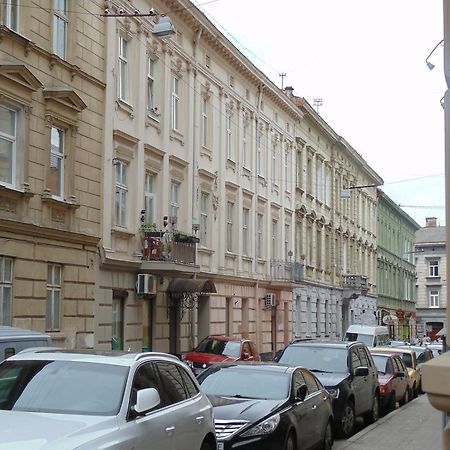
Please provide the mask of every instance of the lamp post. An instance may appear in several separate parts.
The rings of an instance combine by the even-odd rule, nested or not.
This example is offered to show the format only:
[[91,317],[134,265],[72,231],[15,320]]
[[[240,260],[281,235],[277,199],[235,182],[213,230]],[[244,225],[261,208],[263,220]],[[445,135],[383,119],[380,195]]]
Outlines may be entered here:
[[444,43],[444,39],[442,39],[433,49],[430,53],[425,60],[426,63],[429,69],[432,70],[434,69],[435,65],[428,61],[428,60],[437,48],[440,45]]

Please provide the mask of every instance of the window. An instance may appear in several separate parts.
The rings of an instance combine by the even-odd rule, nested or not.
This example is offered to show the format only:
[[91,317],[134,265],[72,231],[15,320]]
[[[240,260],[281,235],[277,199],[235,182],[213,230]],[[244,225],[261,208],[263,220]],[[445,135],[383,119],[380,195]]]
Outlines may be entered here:
[[62,59],[66,59],[67,54],[67,37],[68,19],[68,15],[67,0],[54,0],[53,23],[53,52]]
[[163,386],[161,390],[167,396],[168,404],[172,404],[180,402],[189,398],[186,392],[184,382],[179,370],[175,364],[168,363],[164,362],[156,362],[156,365],[161,376],[160,378]]
[[11,325],[12,307],[12,294],[13,272],[13,263],[12,259],[4,257],[0,257],[0,325]]
[[51,145],[50,166],[49,185],[52,195],[60,199],[64,199],[64,169],[65,153],[64,149],[65,131],[61,129],[53,127],[51,129]]
[[150,57],[148,58],[147,79],[147,111],[149,115],[154,116],[159,116],[159,112],[156,104],[155,97],[155,82],[156,64],[156,60]]
[[435,290],[431,290],[429,294],[429,307],[432,308],[439,308],[439,291]]
[[272,159],[271,172],[271,176],[272,180],[271,180],[273,184],[278,184],[277,175],[276,165],[277,155],[277,143],[275,140],[272,144]]
[[127,179],[127,165],[125,162],[118,160],[115,165],[116,169],[115,186],[115,225],[119,227],[126,228],[127,226],[127,198],[128,194]]
[[119,99],[125,101],[129,101],[129,77],[128,54],[128,43],[124,37],[119,36],[119,61],[118,79]]
[[248,165],[248,156],[247,154],[248,150],[247,146],[248,134],[248,124],[244,117],[242,132],[242,163],[243,167],[247,167]]
[[286,261],[287,261],[291,258],[289,257],[290,245],[290,226],[289,224],[285,224],[285,228],[284,245],[284,253]]
[[123,350],[124,346],[124,303],[125,301],[123,297],[113,296],[112,303],[112,336],[111,340],[112,344],[112,350]]
[[262,156],[261,137],[261,132],[259,129],[257,137],[257,148],[256,161],[256,165],[257,175],[262,175],[262,171],[261,170],[262,166],[261,165],[262,161]]
[[229,253],[233,251],[233,208],[234,206],[232,202],[227,202],[227,221],[226,242],[226,249]]
[[156,223],[156,206],[155,179],[155,175],[150,173],[145,174],[144,198],[145,220],[145,224],[151,224]]
[[272,259],[276,259],[276,258],[278,255],[277,249],[278,227],[278,222],[275,220],[273,220],[272,223],[272,234],[271,238],[272,242]]
[[202,111],[201,132],[201,136],[202,146],[207,147],[208,147],[208,99],[204,97],[202,99]]
[[17,112],[4,106],[0,106],[0,183],[2,183],[15,188],[16,182],[15,178],[16,174],[16,167],[17,153],[16,142]]
[[19,3],[18,5],[19,0],[4,0],[3,5],[3,24],[7,27],[17,32],[18,32],[19,17]]
[[250,240],[249,231],[249,216],[250,210],[247,208],[243,208],[242,225],[242,250],[243,254],[248,256],[249,254],[249,238]]
[[171,105],[172,119],[172,128],[176,130],[179,130],[179,106],[180,101],[179,92],[179,80],[176,76],[172,75],[172,101]]
[[175,224],[178,222],[179,206],[179,184],[175,182],[171,182],[170,199],[170,210],[171,222]]
[[429,263],[429,276],[432,277],[438,277],[439,275],[439,261],[437,260],[430,260]]
[[208,246],[209,242],[208,218],[209,206],[209,194],[202,192],[200,202],[200,243],[204,246]]
[[226,116],[226,150],[227,158],[231,160],[233,159],[233,148],[232,141],[233,137],[232,128],[232,115],[233,114],[229,113]]
[[61,301],[62,267],[56,264],[48,264],[47,287],[47,293],[46,316],[46,330],[60,330]]
[[263,215],[258,213],[257,218],[257,242],[256,255],[259,259],[263,257],[263,226],[264,228],[263,219]]

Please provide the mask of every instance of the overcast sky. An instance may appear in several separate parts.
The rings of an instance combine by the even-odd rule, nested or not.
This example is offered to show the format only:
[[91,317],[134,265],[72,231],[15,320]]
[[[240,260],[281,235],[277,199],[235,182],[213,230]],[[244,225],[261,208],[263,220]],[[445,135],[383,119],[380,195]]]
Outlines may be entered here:
[[334,130],[348,141],[384,181],[383,191],[397,204],[411,206],[402,208],[421,226],[425,226],[425,217],[437,217],[439,225],[445,225],[444,150],[444,111],[440,103],[446,89],[443,71],[443,47],[439,45],[429,60],[436,67],[429,71],[425,59],[443,37],[443,9],[442,0],[229,0],[199,0],[194,1],[216,26],[277,85],[281,87],[280,73],[286,73],[283,86],[293,86],[295,95],[305,97],[313,106],[315,98],[321,98],[323,103],[318,112]]

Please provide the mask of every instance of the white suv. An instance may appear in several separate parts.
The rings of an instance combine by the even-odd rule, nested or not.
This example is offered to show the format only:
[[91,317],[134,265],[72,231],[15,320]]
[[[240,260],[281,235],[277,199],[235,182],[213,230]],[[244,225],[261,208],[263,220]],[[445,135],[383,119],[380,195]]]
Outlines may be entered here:
[[137,450],[150,448],[154,450],[216,450],[212,407],[188,367],[174,356],[162,353],[140,353],[77,351],[47,349],[25,350],[0,364],[0,449],[17,450],[35,450],[104,449]]

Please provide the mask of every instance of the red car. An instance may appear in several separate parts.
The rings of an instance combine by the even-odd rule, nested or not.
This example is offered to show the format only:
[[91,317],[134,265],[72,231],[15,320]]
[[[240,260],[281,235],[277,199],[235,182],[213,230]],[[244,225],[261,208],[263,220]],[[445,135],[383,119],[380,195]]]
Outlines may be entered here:
[[401,407],[409,401],[408,376],[408,370],[400,355],[377,352],[375,347],[371,353],[378,370],[378,377],[380,388],[381,404],[382,412],[386,414],[396,409],[397,401]]
[[212,364],[226,361],[260,361],[260,356],[253,341],[248,339],[242,339],[223,336],[208,336],[204,338],[192,352],[186,354],[183,359],[191,368],[196,376]]

